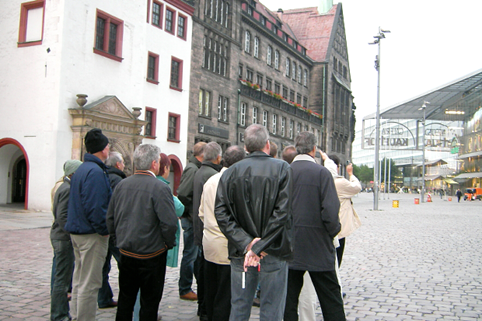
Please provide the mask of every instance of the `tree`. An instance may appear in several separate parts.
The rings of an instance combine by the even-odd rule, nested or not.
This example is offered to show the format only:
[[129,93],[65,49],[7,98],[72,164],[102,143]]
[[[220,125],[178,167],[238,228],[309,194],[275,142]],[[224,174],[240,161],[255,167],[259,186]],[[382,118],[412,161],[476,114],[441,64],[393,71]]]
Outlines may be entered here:
[[373,181],[374,174],[373,169],[374,168],[370,168],[366,165],[356,166],[358,165],[353,164],[354,175],[363,183],[366,185],[367,184],[371,181]]
[[[391,184],[393,184],[398,176],[400,176],[400,172],[398,168],[397,168],[393,159],[387,159],[387,184],[389,180]],[[384,182],[385,178],[385,157],[381,162],[381,176],[379,177],[380,181],[380,182]],[[388,178],[388,174],[390,174],[390,178]]]

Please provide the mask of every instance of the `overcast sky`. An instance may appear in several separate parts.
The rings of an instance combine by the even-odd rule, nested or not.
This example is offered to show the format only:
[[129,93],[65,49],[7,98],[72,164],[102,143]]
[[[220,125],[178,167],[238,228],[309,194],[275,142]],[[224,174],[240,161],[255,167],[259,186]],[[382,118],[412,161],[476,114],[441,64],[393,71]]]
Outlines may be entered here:
[[[342,2],[348,46],[350,68],[352,80],[351,86],[356,107],[357,128],[361,128],[361,120],[365,116],[376,112],[377,92],[377,73],[374,67],[374,61],[378,49],[376,45],[367,45],[373,41],[379,27],[391,31],[381,43],[381,95],[380,104],[382,110],[429,91],[482,68],[482,25],[480,16],[482,12],[482,0],[460,0],[456,1],[440,0],[397,1],[393,0],[352,0],[336,1],[334,3]],[[288,9],[319,6],[322,0],[259,0],[271,10],[276,12],[278,8]]]

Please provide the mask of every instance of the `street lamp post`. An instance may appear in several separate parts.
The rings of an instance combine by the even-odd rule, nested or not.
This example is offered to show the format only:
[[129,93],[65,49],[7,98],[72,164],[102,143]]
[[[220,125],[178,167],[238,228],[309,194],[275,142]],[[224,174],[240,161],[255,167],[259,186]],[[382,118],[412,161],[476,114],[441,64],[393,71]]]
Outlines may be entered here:
[[419,110],[421,109],[423,112],[423,118],[422,125],[423,130],[422,137],[422,181],[421,198],[421,202],[424,203],[425,185],[425,131],[426,111],[426,104],[431,104],[428,102],[424,102],[422,106]]
[[377,91],[377,98],[376,121],[375,155],[374,174],[374,200],[373,211],[378,210],[379,185],[379,174],[378,170],[379,166],[379,154],[380,132],[380,60],[381,54],[380,49],[380,45],[381,39],[385,39],[385,33],[390,33],[390,30],[383,30],[379,27],[378,35],[374,36],[375,40],[370,44],[378,44],[378,54],[375,61],[375,68],[378,74]]

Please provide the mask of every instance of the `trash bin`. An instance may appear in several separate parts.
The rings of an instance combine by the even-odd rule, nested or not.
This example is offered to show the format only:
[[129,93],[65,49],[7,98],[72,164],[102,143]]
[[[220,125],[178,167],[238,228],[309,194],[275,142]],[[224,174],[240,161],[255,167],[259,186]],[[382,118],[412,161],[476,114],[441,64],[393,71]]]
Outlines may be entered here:
[[419,198],[414,198],[414,204],[419,204]]
[[392,207],[395,208],[399,208],[399,200],[393,200],[392,203]]

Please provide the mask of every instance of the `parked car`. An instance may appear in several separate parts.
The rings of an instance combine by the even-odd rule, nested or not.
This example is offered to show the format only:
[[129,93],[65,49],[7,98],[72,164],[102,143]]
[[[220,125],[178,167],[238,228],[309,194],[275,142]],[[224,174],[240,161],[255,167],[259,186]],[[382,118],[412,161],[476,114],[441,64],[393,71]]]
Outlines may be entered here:
[[465,190],[464,199],[465,200],[474,200],[479,199],[477,200],[482,200],[482,188],[468,188]]

